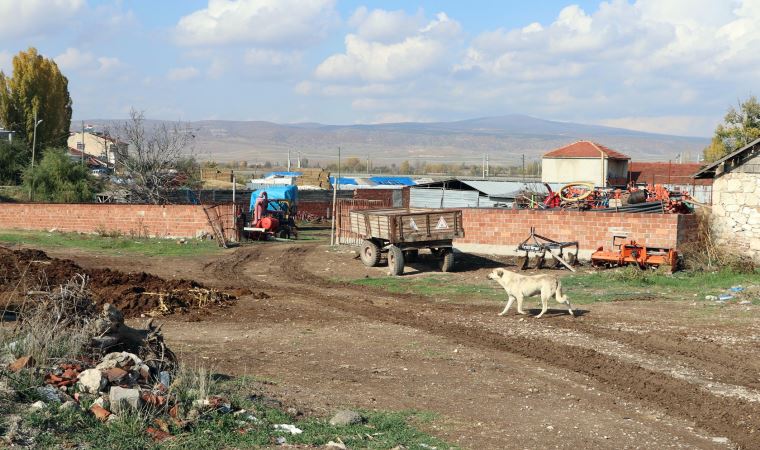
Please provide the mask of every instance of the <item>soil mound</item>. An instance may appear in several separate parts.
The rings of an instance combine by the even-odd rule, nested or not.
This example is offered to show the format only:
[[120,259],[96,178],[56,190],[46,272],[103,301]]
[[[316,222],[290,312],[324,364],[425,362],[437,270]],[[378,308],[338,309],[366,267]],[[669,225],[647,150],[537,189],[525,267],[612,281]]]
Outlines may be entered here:
[[206,288],[195,281],[182,279],[168,280],[144,272],[127,273],[106,268],[102,269],[85,269],[70,260],[51,258],[41,251],[28,249],[14,250],[0,247],[0,294],[13,291],[22,292],[64,284],[76,274],[88,275],[89,281],[88,286],[93,293],[95,302],[99,305],[110,303],[122,311],[125,317],[135,317],[144,314],[167,314],[215,305],[224,305],[237,298],[239,293],[220,292]]

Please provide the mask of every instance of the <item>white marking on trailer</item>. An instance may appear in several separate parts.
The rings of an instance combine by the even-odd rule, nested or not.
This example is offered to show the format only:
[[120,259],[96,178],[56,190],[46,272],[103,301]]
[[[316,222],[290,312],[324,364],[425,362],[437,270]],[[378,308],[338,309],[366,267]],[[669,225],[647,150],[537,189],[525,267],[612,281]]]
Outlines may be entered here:
[[410,227],[414,229],[415,231],[419,231],[419,229],[416,223],[413,218],[410,218]]
[[449,227],[447,223],[444,218],[444,217],[441,216],[436,226],[436,229],[448,229]]

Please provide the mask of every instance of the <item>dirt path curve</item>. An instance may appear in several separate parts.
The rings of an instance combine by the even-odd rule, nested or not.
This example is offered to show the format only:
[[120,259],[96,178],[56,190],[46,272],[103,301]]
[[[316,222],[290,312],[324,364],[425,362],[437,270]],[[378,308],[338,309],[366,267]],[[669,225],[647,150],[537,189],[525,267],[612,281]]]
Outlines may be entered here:
[[760,403],[711,388],[710,380],[752,394],[759,387],[757,354],[751,350],[738,350],[672,330],[642,332],[638,323],[591,314],[575,319],[557,314],[538,321],[513,316],[496,318],[494,304],[441,302],[429,298],[393,294],[326,279],[340,267],[324,267],[325,246],[297,245],[244,247],[211,262],[187,261],[174,267],[156,266],[141,269],[165,274],[172,270],[192,273],[200,282],[266,291],[271,299],[245,300],[226,312],[205,317],[169,318],[164,328],[171,343],[184,352],[215,364],[222,370],[237,373],[253,373],[272,382],[272,391],[303,408],[327,414],[339,406],[391,409],[412,408],[437,412],[441,417],[427,426],[429,431],[466,448],[760,448]]

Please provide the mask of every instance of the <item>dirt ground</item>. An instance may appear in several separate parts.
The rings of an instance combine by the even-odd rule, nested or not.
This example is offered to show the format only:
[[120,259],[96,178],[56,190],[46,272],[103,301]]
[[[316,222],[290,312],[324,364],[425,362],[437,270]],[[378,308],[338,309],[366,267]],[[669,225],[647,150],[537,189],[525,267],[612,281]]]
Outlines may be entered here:
[[[305,412],[328,415],[341,407],[392,410],[412,409],[437,413],[437,418],[422,428],[463,448],[760,448],[760,314],[751,307],[706,315],[697,302],[648,300],[590,304],[574,319],[558,308],[540,320],[514,315],[498,317],[502,304],[479,298],[435,298],[395,294],[338,280],[384,275],[386,268],[365,268],[349,251],[334,251],[318,243],[262,243],[226,251],[223,255],[181,259],[97,256],[90,253],[48,250],[49,255],[68,258],[86,268],[148,273],[168,280],[186,279],[220,289],[239,289],[242,294],[232,306],[163,317],[166,339],[183,360],[225,373],[251,375],[268,384],[273,395]],[[502,262],[472,257],[459,266],[459,272],[444,275],[453,282],[481,280],[488,287],[487,273]],[[410,278],[430,270],[423,262],[407,271]]]

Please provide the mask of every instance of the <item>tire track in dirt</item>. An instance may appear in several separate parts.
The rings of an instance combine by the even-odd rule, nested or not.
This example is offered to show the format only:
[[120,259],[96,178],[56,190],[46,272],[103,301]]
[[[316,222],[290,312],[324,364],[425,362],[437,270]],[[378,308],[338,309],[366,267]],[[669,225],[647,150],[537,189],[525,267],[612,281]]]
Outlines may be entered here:
[[[670,414],[693,421],[699,427],[728,438],[742,448],[760,448],[760,404],[733,398],[716,396],[691,383],[611,357],[589,348],[565,345],[560,343],[505,335],[456,323],[451,317],[452,305],[441,306],[426,300],[380,307],[373,303],[374,290],[339,282],[332,282],[303,270],[303,259],[311,251],[310,247],[299,246],[286,248],[275,263],[283,268],[281,272],[288,283],[278,284],[278,289],[289,290],[300,295],[309,295],[315,301],[372,320],[415,328],[473,347],[507,352],[581,374],[611,388],[620,395],[653,404]],[[643,343],[658,351],[666,352],[665,346]],[[405,298],[402,296],[384,293],[385,297]],[[332,295],[326,296],[323,289],[333,289]],[[336,291],[347,291],[345,296]]]

